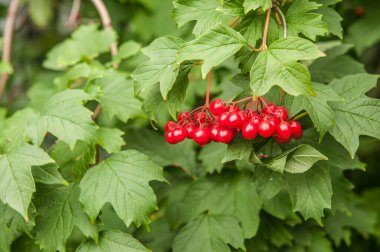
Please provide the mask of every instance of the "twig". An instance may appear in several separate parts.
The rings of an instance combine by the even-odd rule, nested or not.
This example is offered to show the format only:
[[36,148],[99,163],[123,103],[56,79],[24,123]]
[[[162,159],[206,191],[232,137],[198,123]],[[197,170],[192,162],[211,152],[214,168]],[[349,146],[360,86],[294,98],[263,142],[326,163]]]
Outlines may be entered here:
[[256,48],[250,45],[248,45],[249,49],[253,51],[258,52],[265,50],[267,50],[267,38],[269,26],[271,12],[271,8],[270,7],[267,11],[267,13],[264,27],[262,43],[260,47],[258,48]]
[[[3,37],[4,41],[3,44],[2,61],[5,63],[10,63],[12,43],[13,29],[14,24],[19,3],[19,0],[12,0],[9,6],[9,7],[6,20]],[[7,80],[8,82],[9,77],[8,73],[5,73],[0,76],[0,100],[3,95],[6,86]]]
[[77,23],[77,19],[79,15],[81,3],[81,0],[73,0],[72,8],[71,9],[68,20],[67,25],[72,28],[76,26]]
[[[107,9],[104,4],[102,0],[91,0],[98,12],[101,18],[103,26],[105,30],[112,30],[112,25],[110,17]],[[92,117],[92,118],[95,122],[96,119],[99,115],[101,111],[101,108],[99,103],[96,108]],[[117,55],[117,53],[118,51],[116,42],[113,42],[111,46],[111,55],[113,56]],[[114,68],[118,67],[117,66],[117,64],[113,64]]]
[[[108,30],[112,30],[112,25],[110,17],[108,11],[105,6],[102,0],[91,0],[98,12],[101,18],[104,29]],[[111,52],[112,56],[115,56],[117,53],[117,45],[115,41],[111,46]]]
[[286,19],[283,13],[280,8],[276,5],[275,7],[276,13],[277,13],[281,16],[283,29],[284,29],[284,35],[283,35],[285,39],[287,36],[287,24]]
[[208,74],[207,86],[206,95],[205,107],[208,108],[209,106],[210,96],[211,82],[212,74],[211,69]]

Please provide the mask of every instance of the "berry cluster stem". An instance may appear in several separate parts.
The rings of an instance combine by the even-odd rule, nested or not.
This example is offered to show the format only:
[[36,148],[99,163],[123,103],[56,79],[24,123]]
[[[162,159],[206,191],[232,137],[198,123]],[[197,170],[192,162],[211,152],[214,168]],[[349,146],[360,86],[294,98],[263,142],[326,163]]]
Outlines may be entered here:
[[267,40],[269,28],[270,17],[271,13],[271,9],[270,7],[267,11],[265,22],[263,34],[263,37],[261,46],[259,48],[255,48],[255,47],[249,45],[249,47],[252,51],[259,52],[265,50],[267,50]]
[[210,70],[208,74],[207,84],[206,95],[205,104],[205,108],[209,108],[210,97],[211,81],[212,77],[212,73]]
[[[9,6],[4,30],[3,39],[2,61],[5,63],[10,63],[11,57],[12,40],[13,34],[13,29],[17,11],[20,1],[18,0],[12,0]],[[0,76],[0,98],[2,97],[6,86],[6,84],[9,78],[9,74],[5,73]]]

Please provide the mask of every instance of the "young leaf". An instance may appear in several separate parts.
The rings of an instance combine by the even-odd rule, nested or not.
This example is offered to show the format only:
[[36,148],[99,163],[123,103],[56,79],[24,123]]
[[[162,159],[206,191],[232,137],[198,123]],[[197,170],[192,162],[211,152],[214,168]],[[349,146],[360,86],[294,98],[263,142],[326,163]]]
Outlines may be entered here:
[[297,62],[299,60],[315,59],[321,56],[321,53],[314,44],[304,39],[298,38],[286,38],[284,39],[280,39],[274,42],[265,50],[259,53],[251,69],[250,75],[251,79],[250,83],[254,96],[261,96],[268,92],[274,85],[280,86],[283,90],[291,95],[297,96],[302,94],[307,95],[315,95],[312,85],[309,72],[305,66]]
[[214,25],[222,20],[223,13],[215,10],[222,5],[216,0],[201,1],[195,0],[177,0],[173,2],[174,9],[173,14],[173,19],[176,24],[181,27],[188,22],[192,21],[196,21],[196,25],[194,26],[193,33],[198,36]]
[[173,252],[191,252],[195,251],[200,252],[212,252],[216,251],[221,252],[227,252],[231,251],[228,244],[237,249],[239,248],[244,249],[244,240],[242,231],[236,219],[230,216],[220,215],[203,214],[191,221],[180,230],[174,241],[173,248]]
[[353,159],[359,144],[359,136],[364,135],[371,136],[380,139],[380,131],[378,130],[380,127],[380,101],[377,99],[370,98],[364,95],[367,91],[376,86],[378,77],[377,75],[361,74],[347,76],[341,79],[332,81],[329,85],[340,95],[346,100],[343,102],[335,102],[330,104],[335,113],[336,123],[329,131],[335,139],[343,145],[349,152]]
[[115,116],[122,121],[126,122],[141,112],[141,103],[134,95],[134,90],[133,81],[127,78],[122,74],[114,70],[109,70],[104,73],[102,78],[98,79],[96,83],[100,86],[103,94],[99,99],[101,107],[106,114],[111,118]]
[[95,227],[91,225],[88,218],[83,211],[78,199],[80,192],[78,186],[74,185],[66,186],[51,186],[41,185],[37,188],[37,192],[33,201],[36,206],[38,214],[36,218],[36,226],[35,230],[36,234],[36,241],[42,249],[49,251],[53,251],[57,250],[61,251],[65,251],[67,238],[68,239],[76,225],[86,236],[89,236],[97,240],[97,232]]
[[303,96],[303,95],[295,97],[291,96],[286,96],[285,101],[286,107],[288,108],[288,112],[290,116],[295,115],[303,110],[303,109],[307,111],[314,124],[314,125],[320,134],[320,140],[331,126],[335,123],[335,119],[334,112],[329,105],[327,101],[341,101],[344,99],[336,94],[334,90],[330,87],[322,84],[313,83],[313,87],[316,92],[316,97],[308,96]]
[[342,35],[343,29],[341,24],[342,18],[336,10],[334,10],[334,7],[329,5],[333,5],[342,0],[333,1],[331,2],[323,0],[316,0],[316,2],[322,4],[315,12],[316,12],[322,15],[322,20],[327,23],[328,27],[330,33],[337,36],[342,40],[343,34]]
[[149,252],[150,250],[144,247],[139,241],[134,238],[129,234],[118,231],[103,231],[99,236],[99,242],[96,243],[92,240],[88,240],[77,249],[76,252],[108,252],[106,251],[119,252],[130,251],[137,252],[141,251],[142,252]]
[[141,49],[141,45],[138,43],[134,41],[127,41],[120,46],[117,55],[113,57],[113,62],[118,64],[123,60],[131,57],[139,53]]
[[233,55],[240,50],[243,46],[247,44],[246,39],[242,35],[231,28],[223,25],[219,24],[209,29],[207,32],[206,32],[197,38],[191,41],[184,43],[178,51],[177,60],[179,63],[183,62],[187,60],[202,60],[204,61],[201,68],[202,72],[202,78],[205,78],[207,74],[211,69],[224,61]]
[[111,44],[116,41],[116,33],[112,30],[108,29],[99,31],[96,25],[92,24],[93,25],[84,25],[78,28],[72,35],[72,37],[57,45],[48,53],[47,58],[43,63],[43,66],[49,69],[56,70],[60,70],[64,69],[69,66],[73,65],[85,59],[90,60],[95,58],[101,54],[109,51]]
[[176,61],[176,57],[177,51],[183,43],[182,39],[171,37],[163,37],[155,40],[147,47],[141,51],[150,58],[148,61],[138,66],[132,74],[132,78],[138,82],[139,84],[140,91],[144,93],[151,88],[153,84],[159,83],[161,93],[164,99],[166,99],[167,95],[171,89],[177,77],[180,65]]
[[299,174],[286,174],[287,187],[290,194],[294,211],[299,211],[305,219],[313,218],[321,225],[321,219],[324,215],[323,210],[326,208],[331,208],[331,200],[332,192],[331,179],[329,174],[329,170],[321,165],[316,164],[309,171]]
[[25,144],[0,155],[0,197],[1,201],[7,204],[21,214],[25,220],[28,220],[28,214],[27,212],[35,187],[32,175],[31,167],[43,165],[54,162],[48,155],[48,154],[38,147],[29,144]]
[[122,137],[125,133],[117,128],[109,128],[101,127],[103,128],[99,128],[98,132],[99,144],[101,146],[109,153],[115,153],[120,151],[122,147],[123,145],[124,147],[125,143]]
[[61,185],[69,185],[69,183],[64,179],[62,177],[60,173],[56,164],[47,164],[49,165],[39,166],[33,166],[32,168],[32,172],[35,183],[41,183],[49,185],[56,185],[54,184]]
[[244,8],[244,12],[247,13],[251,10],[255,10],[261,7],[264,11],[272,7],[272,1],[270,0],[244,0],[243,6]]
[[84,100],[92,100],[91,96],[80,90],[66,90],[55,95],[46,102],[41,112],[39,117],[31,121],[27,129],[27,134],[36,145],[40,145],[42,142],[47,132],[49,132],[69,145],[73,149],[75,144],[78,140],[82,140],[86,142],[90,142],[95,140],[97,128],[91,118],[92,112],[82,105]]
[[314,41],[318,35],[323,35],[328,33],[328,27],[326,23],[322,19],[322,15],[320,14],[310,12],[316,9],[322,5],[313,2],[309,2],[309,0],[295,0],[290,6],[286,14],[286,18],[288,27],[288,32],[290,36],[297,36],[301,33],[308,38]]
[[149,184],[150,180],[166,181],[163,175],[162,168],[154,163],[145,155],[133,150],[128,150],[112,155],[88,171],[80,182],[81,193],[80,200],[83,204],[85,209],[92,221],[98,216],[99,212],[105,203],[110,202],[117,213],[128,227],[134,221],[137,226],[150,223],[148,214],[157,208],[155,195]]

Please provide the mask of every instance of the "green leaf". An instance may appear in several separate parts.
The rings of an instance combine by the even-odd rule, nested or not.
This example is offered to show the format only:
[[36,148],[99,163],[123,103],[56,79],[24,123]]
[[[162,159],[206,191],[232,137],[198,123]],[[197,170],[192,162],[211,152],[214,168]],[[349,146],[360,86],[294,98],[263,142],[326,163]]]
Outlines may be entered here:
[[241,137],[239,138],[235,137],[231,143],[229,144],[226,152],[224,157],[222,161],[222,163],[224,163],[235,160],[240,160],[244,158],[249,156],[253,148],[251,142]]
[[314,2],[310,2],[309,0],[295,0],[290,6],[286,14],[286,19],[288,27],[288,32],[290,36],[297,36],[301,33],[308,38],[314,41],[316,37],[328,33],[328,26],[322,19],[322,15],[320,14],[310,12],[319,8],[321,5]]
[[222,161],[226,153],[227,149],[227,145],[225,144],[212,142],[204,147],[203,147],[201,151],[200,150],[199,158],[202,162],[202,168],[204,171],[204,173],[211,173],[209,174],[216,172],[220,173],[223,168],[223,165]]
[[36,25],[40,27],[44,27],[48,25],[52,17],[53,11],[53,1],[49,0],[30,0],[28,1],[29,5],[29,13],[32,20]]
[[328,169],[318,164],[306,172],[299,174],[286,174],[287,187],[290,194],[294,211],[299,211],[305,219],[314,218],[321,226],[321,219],[324,215],[323,210],[326,208],[331,208],[331,202],[332,190],[331,181]]
[[97,30],[97,25],[83,25],[76,30],[72,35],[72,37],[55,46],[47,55],[47,59],[43,63],[43,67],[54,70],[60,70],[84,60],[91,60],[97,57],[102,53],[108,52],[111,46],[116,40],[116,33],[112,30]]
[[329,131],[335,139],[343,145],[349,152],[353,159],[359,144],[359,135],[366,135],[380,139],[380,131],[378,130],[380,127],[380,101],[377,99],[370,98],[364,95],[368,91],[377,85],[378,75],[360,74],[355,75],[350,75],[338,80],[335,80],[330,83],[330,87],[334,89],[338,94],[345,98],[345,102],[335,102],[331,104],[331,106],[335,113],[336,123]]
[[39,166],[33,166],[32,168],[32,172],[35,183],[41,183],[49,185],[56,185],[54,184],[63,185],[68,185],[68,182],[64,179],[62,177],[60,173],[56,164],[47,164],[49,165]]
[[54,81],[55,86],[62,88],[65,88],[73,86],[76,82],[79,82],[83,79],[94,80],[103,76],[103,69],[99,68],[96,66],[91,65],[84,63],[80,63],[75,65],[74,65],[61,75],[55,78]]
[[304,39],[298,38],[287,38],[285,39],[280,39],[274,42],[265,50],[259,53],[253,65],[250,73],[251,79],[250,84],[253,91],[253,95],[257,97],[265,94],[275,85],[277,85],[284,89],[284,91],[291,95],[297,96],[302,94],[307,95],[315,95],[312,85],[309,72],[305,66],[296,61],[301,60],[314,59],[321,56],[321,53],[314,44]]
[[91,226],[88,218],[83,211],[78,199],[80,192],[78,186],[74,185],[68,186],[53,186],[42,185],[38,186],[34,201],[38,214],[36,218],[36,226],[35,230],[36,234],[36,241],[42,249],[49,251],[65,251],[67,239],[71,234],[76,225],[87,237],[88,235],[97,240],[97,232],[95,226]]
[[[347,42],[351,43],[355,45],[354,47],[358,54],[362,54],[369,48],[376,43],[380,41],[380,30],[372,28],[380,26],[380,21],[378,17],[378,12],[370,12],[353,24],[353,25],[349,26],[347,37]],[[378,8],[378,6],[371,8]],[[365,39],[362,37],[365,36]]]
[[228,1],[222,2],[222,6],[217,8],[216,10],[221,12],[225,15],[230,16],[244,16],[244,9],[242,5],[242,4],[244,0],[230,0]]
[[111,118],[115,116],[122,121],[126,122],[141,112],[141,103],[134,95],[134,90],[133,81],[127,78],[122,74],[114,70],[107,70],[102,78],[97,80],[96,84],[100,86],[103,94],[99,99],[100,104],[103,111]]
[[43,150],[36,146],[25,144],[6,153],[0,154],[0,174],[2,174],[0,178],[0,197],[1,201],[7,204],[21,214],[25,220],[28,220],[28,214],[27,212],[35,187],[32,175],[31,167],[43,165],[54,162]]
[[240,34],[231,28],[223,25],[219,24],[209,29],[207,32],[206,32],[197,38],[189,42],[184,43],[178,51],[177,60],[179,63],[183,62],[187,60],[202,60],[204,61],[201,68],[202,72],[202,78],[205,78],[209,71],[214,67],[218,65],[233,55],[241,49],[247,42],[245,38]]
[[13,74],[14,70],[11,64],[12,63],[1,61],[0,62],[0,74]]
[[200,252],[212,252],[216,251],[221,252],[227,252],[231,251],[228,244],[237,249],[239,248],[244,249],[244,240],[242,231],[236,219],[232,217],[223,215],[217,215],[203,214],[188,223],[179,232],[174,241],[173,248],[173,252],[191,252],[195,251]]
[[181,27],[188,22],[192,21],[196,21],[196,25],[194,26],[193,33],[197,36],[203,33],[208,29],[221,21],[224,13],[216,11],[217,8],[221,6],[218,0],[201,1],[195,0],[177,0],[173,2],[174,10],[173,15],[173,19],[176,24]]
[[41,112],[39,117],[29,122],[26,134],[29,136],[36,145],[40,145],[45,137],[46,133],[49,132],[66,143],[72,148],[79,139],[88,142],[95,141],[97,128],[91,118],[92,112],[82,105],[83,101],[93,99],[91,96],[80,90],[66,90],[55,95],[46,102]]
[[119,49],[118,53],[113,58],[113,62],[117,63],[117,64],[121,62],[122,60],[127,59],[137,54],[141,51],[141,45],[138,43],[134,41],[127,41],[120,46]]
[[259,215],[261,207],[261,200],[256,191],[256,188],[248,174],[243,173],[235,175],[228,174],[230,175],[215,176],[205,179],[206,178],[200,179],[192,185],[179,203],[181,211],[176,224],[181,224],[188,221],[193,218],[206,211],[216,214],[230,215],[237,219],[242,227],[244,238],[252,238],[257,232],[260,220]]
[[174,146],[166,143],[165,138],[161,135],[155,132],[146,130],[131,130],[126,133],[126,138],[127,148],[137,150],[149,156],[153,161],[162,166],[167,166],[172,165],[180,167],[190,174],[195,174],[196,164],[195,152],[194,152],[192,143],[189,141],[185,141]]
[[183,43],[182,39],[171,37],[162,37],[155,40],[147,47],[141,51],[150,58],[150,59],[137,67],[132,74],[132,78],[139,83],[139,90],[144,93],[151,89],[154,84],[159,83],[161,93],[164,99],[166,99],[167,95],[171,89],[177,77],[180,65],[176,61],[176,55],[178,50]]
[[98,135],[99,140],[99,144],[109,153],[115,153],[120,151],[122,147],[123,145],[124,147],[125,143],[122,137],[125,133],[117,128],[107,128],[101,127],[103,128],[99,128]]
[[322,4],[315,12],[316,12],[322,15],[322,20],[327,23],[328,27],[330,33],[337,36],[341,39],[342,39],[343,35],[343,29],[341,24],[342,18],[336,10],[333,9],[335,8],[328,5],[332,5],[340,1],[341,0],[329,2],[324,0],[318,0],[315,2]]
[[281,190],[285,188],[286,182],[282,174],[279,173],[263,167],[256,167],[254,174],[254,182],[257,188],[257,191],[262,199],[270,199],[276,196]]
[[313,83],[313,87],[316,92],[316,96],[314,97],[301,95],[296,97],[290,96],[286,96],[285,100],[285,104],[288,109],[289,116],[293,116],[295,115],[303,110],[306,110],[312,120],[314,125],[317,129],[320,134],[320,140],[328,130],[335,122],[335,117],[334,112],[331,108],[328,103],[330,101],[342,101],[343,98],[336,94],[332,88],[323,84]]
[[344,44],[333,48],[326,51],[327,56],[317,59],[311,64],[309,68],[313,81],[320,83],[328,83],[335,79],[339,79],[351,74],[360,73],[365,73],[364,65],[355,60],[351,57],[347,55],[343,55],[353,46],[348,44]]
[[149,218],[148,214],[157,209],[155,195],[148,183],[153,180],[166,181],[161,167],[154,163],[145,155],[133,150],[128,150],[112,155],[97,165],[88,170],[80,183],[82,191],[80,199],[92,222],[98,216],[99,212],[105,203],[111,203],[118,215],[128,227],[133,222],[138,226],[142,224],[149,224]]
[[243,6],[244,8],[244,12],[247,13],[251,10],[255,10],[261,7],[264,11],[272,7],[272,1],[270,0],[244,0]]
[[76,252],[107,252],[111,251],[116,252],[121,252],[128,251],[135,252],[142,251],[146,252],[151,251],[144,247],[139,241],[134,238],[129,234],[118,231],[103,231],[99,236],[99,242],[97,243],[91,240],[88,240],[77,249]]

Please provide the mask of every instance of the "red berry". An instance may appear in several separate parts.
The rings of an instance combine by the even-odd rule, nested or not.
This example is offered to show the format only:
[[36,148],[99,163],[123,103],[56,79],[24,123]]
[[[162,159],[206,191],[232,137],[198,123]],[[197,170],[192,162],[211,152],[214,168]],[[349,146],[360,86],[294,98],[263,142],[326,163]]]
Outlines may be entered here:
[[238,115],[240,118],[240,122],[239,129],[240,129],[248,122],[249,118],[247,115],[247,111],[245,110],[241,111],[240,112],[239,110]]
[[177,125],[174,121],[168,121],[165,125],[165,127],[164,127],[166,131],[174,129]]
[[192,139],[193,137],[194,132],[196,128],[197,127],[193,124],[189,124],[185,126],[186,136],[188,139]]
[[174,131],[170,130],[165,133],[165,137],[166,141],[170,144],[174,144],[176,143],[173,138],[173,132]]
[[277,108],[277,106],[272,103],[268,104],[263,110],[263,113],[267,115],[269,115],[273,113]]
[[279,107],[275,110],[274,110],[273,114],[278,117],[285,121],[286,120],[288,119],[288,113],[285,107]]
[[249,122],[245,124],[242,129],[242,134],[244,138],[249,140],[254,139],[257,135],[257,126],[256,124],[252,122]]
[[218,99],[214,100],[213,100],[210,105],[210,110],[212,114],[217,116],[225,112],[226,112],[227,109],[224,102],[222,100]]
[[178,121],[181,121],[186,119],[187,117],[188,119],[189,113],[190,112],[183,112],[179,113],[178,117]]
[[275,137],[275,141],[280,144],[281,143],[285,143],[289,142],[290,138],[286,139],[278,138],[280,137]]
[[173,135],[173,139],[175,142],[179,142],[183,141],[186,137],[187,134],[184,128],[182,127],[177,127],[171,132],[173,132],[172,135]]
[[210,142],[211,139],[210,138],[209,130],[205,128],[201,127],[197,129],[194,132],[193,136],[193,140],[200,145],[204,145]]
[[302,137],[303,135],[302,128],[300,124],[296,121],[289,121],[290,128],[292,133],[292,138],[298,139]]
[[250,123],[251,121],[254,125],[258,126],[259,123],[262,119],[262,117],[256,114],[252,114],[250,119]]
[[265,137],[270,137],[274,132],[275,128],[275,124],[273,120],[266,119],[262,119],[264,120],[261,120],[258,126],[258,132],[261,136],[267,138]]
[[223,127],[219,129],[218,140],[223,143],[228,143],[233,139],[234,135],[234,133],[232,129],[225,127]]
[[219,134],[219,127],[218,125],[214,125],[209,128],[210,136],[211,140],[215,142],[219,142],[218,136]]
[[227,124],[226,126],[234,128],[240,128],[241,123],[241,119],[238,113],[234,112],[233,112],[231,113],[230,113],[227,119]]
[[218,124],[221,126],[226,126],[228,125],[228,121],[230,114],[227,112],[226,112],[222,114],[218,117]]
[[239,107],[231,105],[232,106],[228,106],[226,109],[227,112],[238,112],[239,111]]
[[291,139],[290,138],[292,134],[292,131],[288,122],[284,121],[281,121],[277,126],[275,134],[276,138],[282,139],[285,140]]
[[195,113],[194,117],[194,121],[199,123],[203,123],[206,122],[207,116],[207,114],[203,112],[199,112]]

